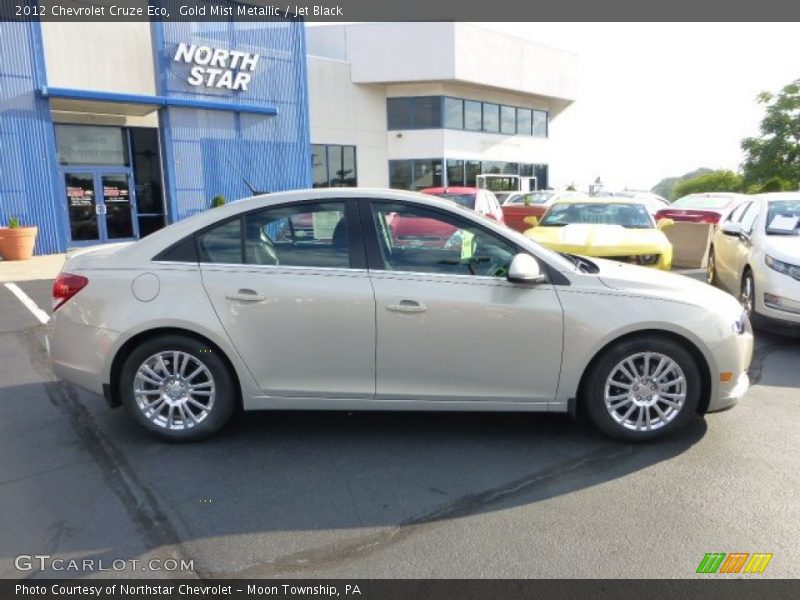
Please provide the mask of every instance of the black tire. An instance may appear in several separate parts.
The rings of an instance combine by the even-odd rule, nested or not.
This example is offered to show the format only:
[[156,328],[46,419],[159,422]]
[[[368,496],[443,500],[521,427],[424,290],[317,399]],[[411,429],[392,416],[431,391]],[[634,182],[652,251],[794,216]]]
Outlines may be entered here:
[[[590,418],[597,428],[610,437],[624,442],[643,442],[652,441],[671,434],[685,426],[697,413],[702,391],[700,368],[695,358],[684,345],[668,337],[656,336],[643,336],[622,341],[605,350],[591,368],[582,390],[584,406]],[[653,428],[630,429],[613,418],[605,402],[606,383],[621,362],[628,358],[645,352],[657,353],[674,361],[683,373],[685,384],[685,397],[680,408],[671,413],[664,400],[656,401],[657,407],[641,408],[632,401],[618,410],[627,410],[631,405],[637,416],[642,409],[645,417],[650,416]],[[656,410],[661,410],[671,417],[656,425],[661,420]],[[633,394],[633,390],[625,391],[612,385],[610,391]],[[644,370],[644,357],[633,361]],[[656,369],[650,364],[649,372],[654,374]],[[616,414],[620,418],[625,415]]]
[[[128,413],[144,428],[162,439],[170,441],[196,441],[207,437],[218,430],[229,420],[237,404],[235,396],[237,389],[234,378],[225,360],[213,349],[201,341],[188,336],[172,334],[148,339],[134,349],[124,361],[119,380],[119,396]],[[198,377],[201,384],[211,381],[211,386],[206,386],[204,390],[213,389],[213,397],[206,394],[205,398],[214,398],[206,415],[194,408],[190,414],[203,417],[198,422],[184,412],[185,420],[174,417],[181,422],[173,422],[174,428],[169,428],[163,423],[156,423],[166,417],[162,412],[158,419],[148,417],[137,401],[134,385],[138,369],[149,359],[163,352],[178,352],[180,357],[191,356],[187,360],[192,366],[203,365],[207,371],[202,371]],[[146,384],[152,389],[154,398],[159,400],[155,385]],[[197,400],[205,404],[209,401],[198,395]],[[165,362],[168,369],[173,369],[168,357]],[[184,411],[192,408],[184,404]],[[169,405],[163,411],[168,413]]]
[[718,279],[716,269],[715,255],[713,245],[709,251],[706,273],[706,282],[710,285],[718,287]]

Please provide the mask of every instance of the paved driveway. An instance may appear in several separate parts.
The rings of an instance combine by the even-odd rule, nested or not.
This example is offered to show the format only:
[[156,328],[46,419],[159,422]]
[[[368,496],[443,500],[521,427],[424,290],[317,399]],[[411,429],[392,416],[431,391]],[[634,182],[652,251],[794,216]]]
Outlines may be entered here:
[[[467,577],[691,577],[705,552],[774,552],[765,576],[800,577],[800,410],[800,340],[759,334],[752,374],[755,386],[735,410],[695,419],[682,435],[662,443],[638,446],[615,443],[599,435],[587,423],[560,416],[499,414],[261,413],[237,417],[220,435],[204,443],[184,445],[157,443],[129,421],[122,410],[109,410],[102,399],[55,380],[47,364],[40,323],[5,286],[0,285],[0,529],[0,577],[43,576],[49,572],[19,572],[13,565],[18,554],[46,554],[66,558],[150,560],[173,557],[194,563],[181,576]],[[41,308],[49,308],[49,280],[18,284]],[[170,574],[142,568],[140,562],[120,575],[158,577]]]

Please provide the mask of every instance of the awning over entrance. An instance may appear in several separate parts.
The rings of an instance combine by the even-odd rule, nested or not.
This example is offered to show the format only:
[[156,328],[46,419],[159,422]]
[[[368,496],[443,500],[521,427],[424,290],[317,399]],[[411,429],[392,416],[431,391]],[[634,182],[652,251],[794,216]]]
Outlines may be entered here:
[[[274,116],[278,114],[278,108],[271,106],[257,106],[242,104],[233,104],[208,100],[151,96],[42,86],[39,91],[42,97],[51,99],[53,109],[67,111],[92,112],[103,114],[142,116],[164,107],[188,108]],[[91,103],[88,107],[86,103]]]

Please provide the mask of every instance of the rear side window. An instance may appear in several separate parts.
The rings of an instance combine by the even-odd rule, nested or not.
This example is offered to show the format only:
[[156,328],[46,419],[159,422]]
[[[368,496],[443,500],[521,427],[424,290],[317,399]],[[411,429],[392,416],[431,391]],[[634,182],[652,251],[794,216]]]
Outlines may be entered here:
[[197,235],[197,244],[200,262],[209,263],[215,263],[238,264],[243,262],[242,249],[241,218],[236,218],[205,230]]
[[245,216],[245,261],[250,264],[292,266],[316,268],[350,268],[349,235],[344,201],[327,201],[271,208],[250,213]]

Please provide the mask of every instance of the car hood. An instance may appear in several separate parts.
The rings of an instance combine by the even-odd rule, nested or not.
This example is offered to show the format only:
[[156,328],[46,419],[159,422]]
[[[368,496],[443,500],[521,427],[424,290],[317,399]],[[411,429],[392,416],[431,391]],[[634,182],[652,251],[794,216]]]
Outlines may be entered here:
[[766,236],[766,242],[764,246],[764,252],[768,255],[778,260],[792,264],[800,265],[800,236],[796,235],[777,235],[771,234]]
[[719,289],[687,276],[601,259],[592,259],[601,269],[596,276],[605,287],[638,295],[651,296],[704,307],[720,314],[727,313],[734,319],[742,313],[741,305],[733,296]]
[[563,227],[534,227],[525,232],[526,236],[554,250],[596,256],[622,256],[632,254],[660,253],[669,243],[665,235],[658,229],[630,229],[617,225],[570,224]]

